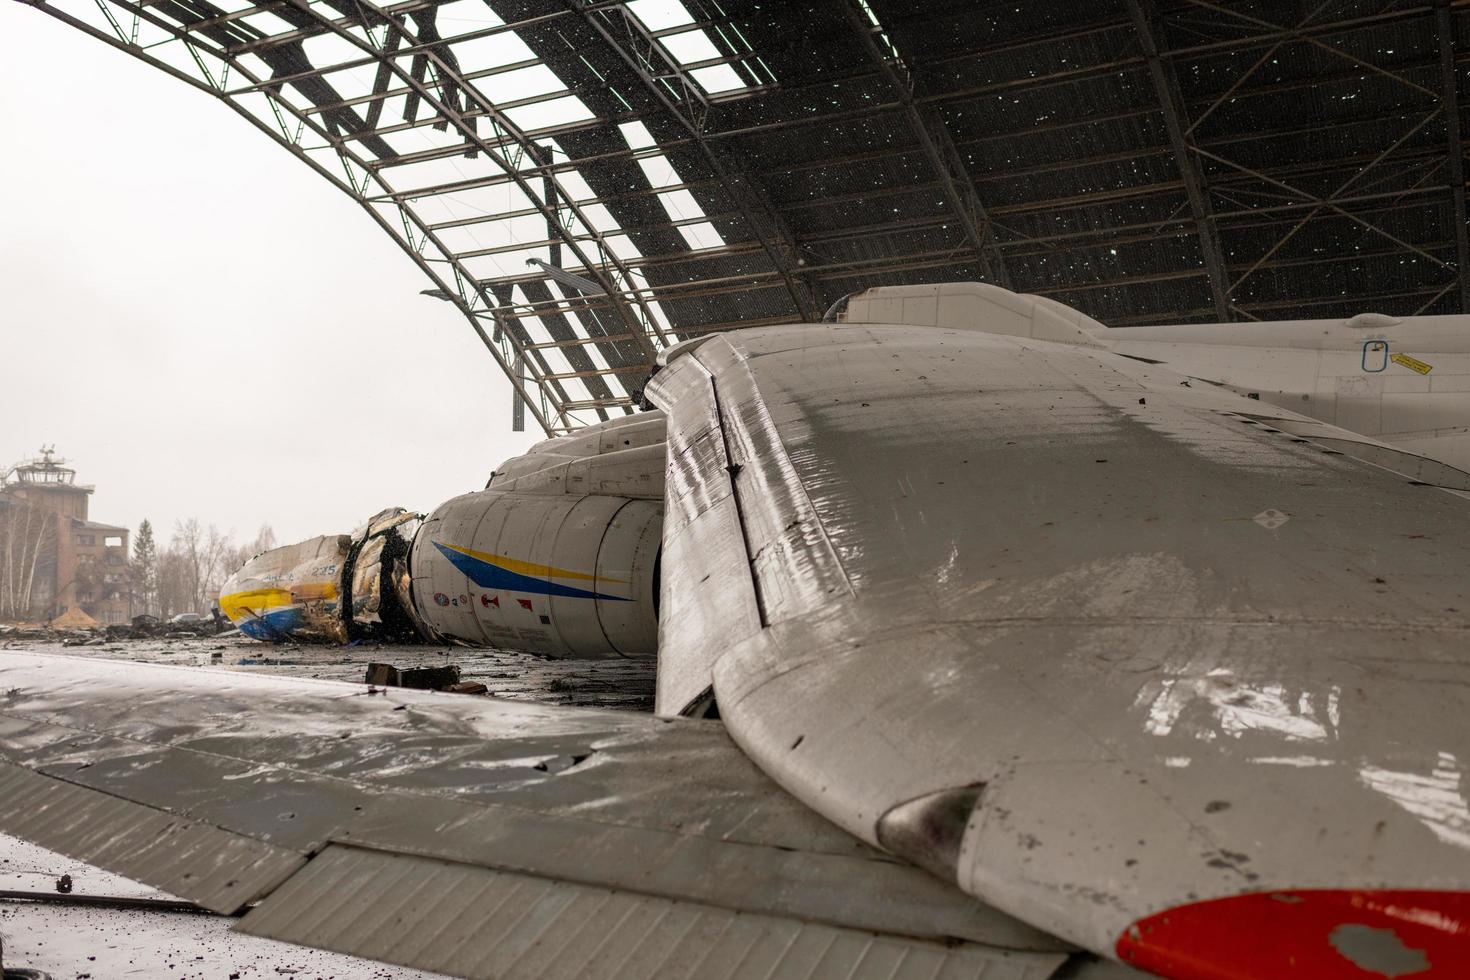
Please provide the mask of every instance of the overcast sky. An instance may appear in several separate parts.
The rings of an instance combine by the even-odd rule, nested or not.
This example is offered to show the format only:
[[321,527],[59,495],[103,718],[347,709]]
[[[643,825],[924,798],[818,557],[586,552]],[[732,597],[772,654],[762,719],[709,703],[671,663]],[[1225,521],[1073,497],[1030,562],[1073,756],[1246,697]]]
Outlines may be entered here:
[[419,295],[430,284],[366,213],[220,102],[27,6],[0,0],[0,36],[12,41],[0,63],[0,115],[7,151],[0,155],[0,407],[0,471],[50,442],[76,466],[79,481],[96,485],[91,517],[134,528],[146,516],[165,537],[175,521],[193,516],[247,539],[268,522],[283,541],[350,528],[385,505],[427,510],[453,495],[481,487],[495,465],[543,436],[510,430],[510,384],[453,306]]

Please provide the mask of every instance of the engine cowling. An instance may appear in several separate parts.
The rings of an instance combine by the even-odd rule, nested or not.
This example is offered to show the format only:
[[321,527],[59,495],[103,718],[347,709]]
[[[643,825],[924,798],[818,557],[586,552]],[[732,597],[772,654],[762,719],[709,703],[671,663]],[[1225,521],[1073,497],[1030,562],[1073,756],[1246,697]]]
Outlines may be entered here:
[[450,499],[419,525],[418,515],[390,507],[351,535],[328,536],[272,550],[254,558],[230,579],[220,605],[245,633],[264,640],[342,643],[357,639],[403,642],[414,637],[497,647],[556,657],[639,656],[657,653],[658,579],[664,496],[664,418],[660,411],[611,420],[537,445],[498,467],[485,489]]
[[488,489],[456,498],[439,507],[425,522],[415,539],[410,563],[414,605],[423,621],[443,638],[552,656],[577,657],[653,655],[657,645],[657,578],[663,509],[661,501],[600,494],[544,494]]
[[635,656],[656,654],[658,583],[664,496],[664,420],[661,411],[613,420],[569,436],[545,441],[497,468],[485,490],[463,495],[440,506],[423,524],[414,541],[410,562],[414,606],[423,622],[443,638],[559,657]]

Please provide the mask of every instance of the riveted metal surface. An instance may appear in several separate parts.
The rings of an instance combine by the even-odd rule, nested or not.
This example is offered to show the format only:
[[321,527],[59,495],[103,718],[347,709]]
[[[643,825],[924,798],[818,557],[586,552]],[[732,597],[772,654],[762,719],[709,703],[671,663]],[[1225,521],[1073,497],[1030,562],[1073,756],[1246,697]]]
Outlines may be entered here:
[[216,912],[231,914],[273,889],[305,864],[305,855],[125,800],[50,778],[12,764],[0,763],[0,823],[6,832],[80,860],[150,884]]
[[[612,598],[613,588],[629,582],[650,582],[649,600],[660,588],[658,578],[663,512],[663,501],[633,499],[626,502],[606,526],[598,554],[596,591],[601,595],[596,601],[596,611],[603,630],[615,650],[621,653],[656,651],[658,641],[656,608],[650,609],[651,603],[629,603]],[[663,448],[659,447],[659,485],[662,489]]]
[[660,898],[620,889],[607,889],[435,860],[332,845],[241,922],[244,932],[472,978],[543,980],[682,978],[705,980],[824,980],[835,977],[866,980],[932,980],[937,977],[982,980],[1044,980],[1066,959],[1062,954],[1006,952],[969,943],[942,944]]
[[[713,673],[722,716],[734,737],[778,783],[867,841],[884,812],[927,794],[985,784],[955,861],[961,886],[1024,919],[1107,955],[1120,931],[1143,915],[1202,898],[1278,887],[1470,889],[1470,815],[1463,792],[1470,671],[1470,510],[1461,498],[1237,417],[1259,403],[1108,352],[966,331],[852,326],[759,329],[708,341],[693,356],[725,343],[742,357],[781,445],[748,461],[778,481],[790,462],[854,588],[853,597],[813,601],[792,617],[729,642]],[[708,606],[749,587],[749,575],[701,583]],[[801,560],[765,562],[759,576],[806,576]],[[755,512],[777,499],[737,485],[740,507]],[[664,401],[673,433],[683,424],[678,400]]]
[[[844,833],[777,788],[731,744],[718,723],[394,690],[370,697],[363,686],[249,675],[228,675],[171,667],[6,652],[0,665],[0,756],[88,793],[103,793],[293,852],[314,853],[329,841],[348,841],[378,850],[408,853],[745,910],[928,937],[955,936],[1009,948],[1054,951],[1065,946],[912,867],[895,862]],[[137,876],[163,887],[151,871]],[[81,829],[106,833],[110,823]]]

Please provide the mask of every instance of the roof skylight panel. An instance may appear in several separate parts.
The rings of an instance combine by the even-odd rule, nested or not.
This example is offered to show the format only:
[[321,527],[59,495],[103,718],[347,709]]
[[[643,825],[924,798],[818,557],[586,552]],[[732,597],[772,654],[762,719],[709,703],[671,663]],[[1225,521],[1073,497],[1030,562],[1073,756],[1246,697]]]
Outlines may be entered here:
[[[691,193],[684,187],[684,183],[669,159],[661,154],[640,156],[637,161],[667,214],[673,222],[683,222],[705,217],[705,212]],[[691,249],[723,247],[726,242],[712,223],[703,221],[687,224],[677,224],[677,229]],[[619,129],[630,148],[636,151],[657,147],[645,124],[637,121],[620,125]]]
[[[730,64],[700,64],[726,57],[707,30],[697,25],[697,21],[680,0],[632,0],[626,6],[649,31],[657,35],[655,40],[675,63],[688,67],[687,74],[709,95],[724,95],[750,88],[753,83],[745,78]],[[754,53],[737,31],[719,35],[734,50],[740,51],[742,55]],[[688,30],[671,30],[688,25]]]
[[467,73],[490,70],[508,65],[537,60],[535,54],[515,32],[503,32],[486,35],[477,35],[472,31],[464,31],[468,36],[461,39],[449,38],[449,47],[459,61],[463,71]]
[[[368,54],[362,48],[349,39],[332,32],[322,32],[301,39],[301,46],[311,64],[319,69],[361,60]],[[351,27],[347,30],[360,40],[377,46],[361,27]],[[371,67],[364,66],[369,90],[374,71]],[[254,25],[256,15],[252,15],[249,20]]]
[[298,30],[296,26],[268,10],[258,10],[250,13],[241,18],[243,22],[264,36],[271,37],[289,33]]
[[696,20],[680,0],[630,0],[626,6],[650,31],[659,31],[688,24],[693,24]]
[[[667,333],[672,329],[669,321],[655,298],[656,294],[642,270],[635,267],[629,274],[632,281],[632,288],[643,298],[643,305],[655,321],[656,331]],[[655,346],[661,346],[660,338],[650,337]]]
[[536,104],[504,109],[504,115],[520,128],[531,131],[595,119],[595,114],[576,95],[568,95],[562,98]]
[[[436,21],[442,33],[449,34],[451,26],[455,27],[458,34],[473,28],[501,27],[505,23],[484,0],[451,0],[451,2],[440,4],[436,9]],[[505,36],[514,37],[514,32],[506,32]]]
[[750,84],[741,78],[737,72],[728,64],[724,64],[691,69],[688,73],[694,79],[711,95],[724,94],[749,88]]

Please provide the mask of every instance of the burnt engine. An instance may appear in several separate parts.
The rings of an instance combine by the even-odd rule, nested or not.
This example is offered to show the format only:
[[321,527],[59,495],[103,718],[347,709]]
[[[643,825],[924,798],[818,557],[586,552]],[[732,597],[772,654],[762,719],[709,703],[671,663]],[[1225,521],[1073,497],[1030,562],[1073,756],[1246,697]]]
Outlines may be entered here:
[[664,491],[664,418],[652,412],[615,420],[543,442],[498,468],[484,489],[455,497],[424,518],[396,508],[383,512],[351,535],[326,536],[267,552],[251,560],[222,588],[221,609],[246,633],[259,639],[340,642],[412,638],[503,648],[556,657],[640,656],[656,654],[658,586]]

